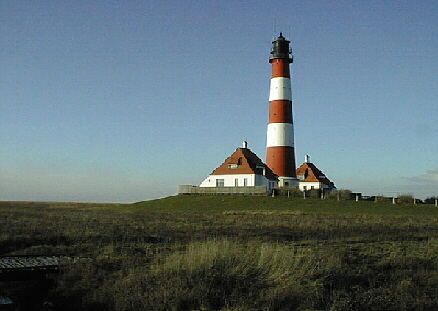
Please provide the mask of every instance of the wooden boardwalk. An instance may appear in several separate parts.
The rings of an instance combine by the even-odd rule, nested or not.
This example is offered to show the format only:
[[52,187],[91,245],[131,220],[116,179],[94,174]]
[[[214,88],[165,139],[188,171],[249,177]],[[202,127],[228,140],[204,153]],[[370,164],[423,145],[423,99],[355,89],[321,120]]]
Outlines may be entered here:
[[71,259],[67,257],[57,256],[0,256],[0,273],[4,272],[8,272],[20,270],[37,270],[54,269],[58,268],[60,264],[65,264]]
[[0,280],[5,281],[22,280],[43,279],[52,274],[59,272],[61,267],[70,264],[75,264],[79,262],[83,262],[83,259],[74,258],[65,256],[0,256]]

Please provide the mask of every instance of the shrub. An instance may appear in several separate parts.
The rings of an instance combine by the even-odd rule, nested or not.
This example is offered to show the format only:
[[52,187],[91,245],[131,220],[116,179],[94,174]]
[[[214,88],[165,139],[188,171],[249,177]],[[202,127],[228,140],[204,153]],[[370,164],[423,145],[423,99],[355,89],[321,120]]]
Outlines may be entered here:
[[340,199],[343,200],[348,200],[352,198],[351,190],[345,189],[340,189],[338,192],[340,196]]
[[302,198],[303,196],[303,194],[301,190],[297,187],[282,187],[277,189],[276,190],[276,194],[282,196],[287,196],[295,198]]
[[397,199],[397,202],[400,203],[413,203],[414,198],[413,195],[409,194],[402,194],[404,195],[400,195]]
[[313,198],[320,198],[321,196],[321,191],[318,189],[313,189],[306,191],[306,197]]
[[374,202],[392,202],[392,198],[390,197],[386,197],[382,195],[377,195],[376,197],[375,195]]
[[325,194],[325,198],[329,199],[333,199],[346,200],[352,199],[352,193],[350,190],[346,189],[341,189],[339,190],[326,193]]
[[424,203],[429,204],[435,204],[435,200],[437,200],[438,198],[438,196],[431,196],[433,197],[429,197],[425,199]]

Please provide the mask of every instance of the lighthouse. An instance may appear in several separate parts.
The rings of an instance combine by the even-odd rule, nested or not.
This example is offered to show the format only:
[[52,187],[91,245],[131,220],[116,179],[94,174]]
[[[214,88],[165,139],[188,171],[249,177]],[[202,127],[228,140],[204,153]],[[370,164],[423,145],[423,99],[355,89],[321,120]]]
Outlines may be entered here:
[[303,191],[318,189],[324,193],[336,190],[335,184],[327,178],[325,174],[310,161],[310,156],[306,155],[304,163],[296,169],[294,142],[290,64],[293,63],[292,53],[289,46],[290,42],[281,34],[273,41],[269,61],[272,65],[272,73],[270,81],[269,104],[269,119],[267,129],[267,150],[265,163],[254,153],[249,149],[246,141],[227,158],[205,179],[198,186],[186,185],[179,185],[178,194],[274,194],[273,190],[279,187],[293,186]]
[[290,65],[293,61],[293,57],[289,45],[290,42],[281,33],[272,43],[271,55],[269,61],[272,65],[272,74],[270,82],[269,105],[269,120],[267,128],[267,141],[266,164],[279,178],[278,186],[298,186],[299,181],[296,177],[296,168],[294,144],[293,115],[292,117],[292,99],[290,69]]

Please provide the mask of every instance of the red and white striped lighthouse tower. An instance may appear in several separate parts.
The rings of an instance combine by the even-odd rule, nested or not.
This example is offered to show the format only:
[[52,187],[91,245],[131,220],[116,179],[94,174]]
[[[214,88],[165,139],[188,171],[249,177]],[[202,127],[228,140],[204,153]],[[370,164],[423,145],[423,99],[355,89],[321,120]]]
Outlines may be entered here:
[[286,40],[281,33],[272,43],[272,49],[269,61],[272,65],[272,75],[270,84],[269,107],[269,123],[267,129],[267,143],[266,164],[275,174],[279,176],[279,186],[297,186],[296,169],[294,145],[293,116],[292,118],[292,99],[290,73],[289,67],[293,60],[289,46],[290,41]]

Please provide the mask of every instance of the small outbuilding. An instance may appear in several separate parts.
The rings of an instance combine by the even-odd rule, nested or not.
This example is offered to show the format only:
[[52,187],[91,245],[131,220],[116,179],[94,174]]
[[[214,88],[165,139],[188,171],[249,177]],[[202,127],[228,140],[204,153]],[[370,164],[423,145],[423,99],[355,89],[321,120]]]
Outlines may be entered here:
[[324,191],[332,191],[336,190],[334,183],[328,179],[322,171],[317,168],[314,164],[310,162],[310,156],[306,155],[304,163],[296,170],[297,177],[299,180],[299,190],[303,191],[315,189],[321,189]]

